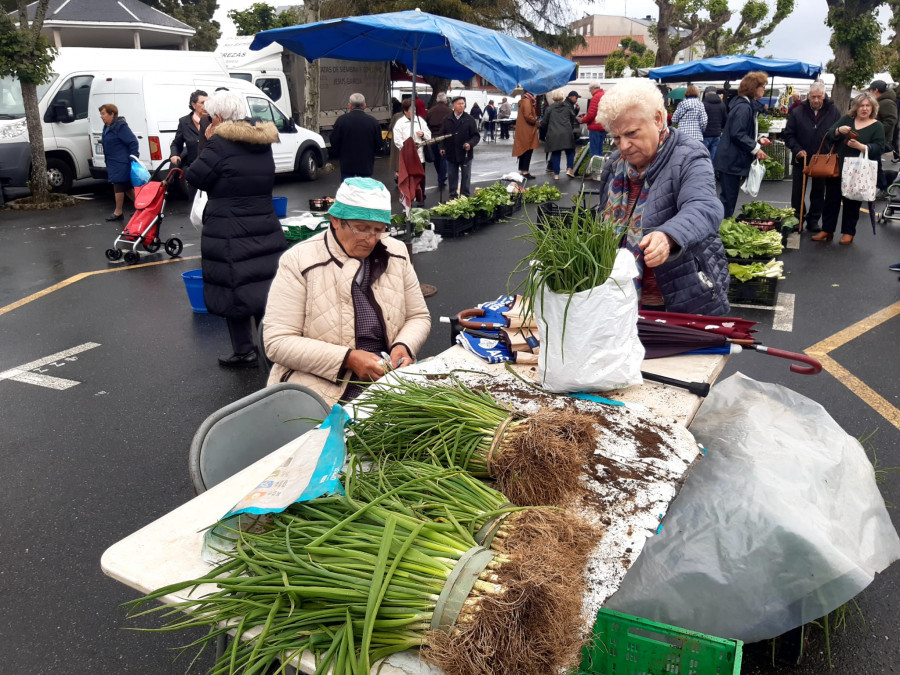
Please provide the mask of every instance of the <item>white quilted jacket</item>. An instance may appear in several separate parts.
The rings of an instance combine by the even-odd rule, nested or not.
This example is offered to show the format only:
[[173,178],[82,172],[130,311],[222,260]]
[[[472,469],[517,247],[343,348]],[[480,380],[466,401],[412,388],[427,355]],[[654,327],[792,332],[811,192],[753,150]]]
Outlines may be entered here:
[[[355,346],[355,321],[351,285],[361,262],[348,256],[330,229],[289,249],[280,259],[278,272],[270,288],[264,322],[265,352],[274,365],[268,381],[269,385],[284,381],[293,382],[312,388],[330,403],[337,403],[352,375],[344,364],[349,353]],[[373,282],[372,289],[376,302],[376,310],[382,317],[389,347],[402,342],[414,357],[428,337],[431,323],[430,315],[404,243],[388,238],[379,243],[371,256],[374,267],[380,256],[387,256],[386,270]]]

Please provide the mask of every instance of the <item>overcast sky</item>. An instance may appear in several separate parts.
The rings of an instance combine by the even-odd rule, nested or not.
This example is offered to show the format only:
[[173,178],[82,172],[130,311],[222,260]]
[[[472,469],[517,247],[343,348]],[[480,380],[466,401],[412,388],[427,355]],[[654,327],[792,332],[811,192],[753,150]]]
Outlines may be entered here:
[[[826,0],[796,0],[794,12],[778,26],[769,37],[769,42],[759,55],[798,60],[823,65],[834,56],[829,46],[830,30],[824,23],[827,12]],[[584,0],[572,4],[581,4],[587,13],[598,14],[624,15],[637,18],[649,15],[655,19],[658,15],[658,9],[652,0],[597,0],[593,2]],[[230,9],[245,9],[251,4],[251,0],[219,0],[219,8],[213,17],[221,23],[223,36],[235,36],[234,24],[225,16]],[[886,25],[889,10],[884,6],[879,17],[882,25]],[[284,0],[269,0],[273,5],[290,4]],[[740,7],[740,0],[729,0],[732,8]],[[770,5],[774,5],[774,0],[770,0]]]

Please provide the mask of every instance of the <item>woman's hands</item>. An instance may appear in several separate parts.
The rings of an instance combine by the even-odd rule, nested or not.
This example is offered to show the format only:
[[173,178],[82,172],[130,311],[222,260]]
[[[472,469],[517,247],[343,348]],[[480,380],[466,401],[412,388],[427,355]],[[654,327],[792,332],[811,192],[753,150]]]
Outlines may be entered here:
[[851,129],[849,126],[845,125],[838,127],[837,132],[842,135],[847,135],[850,133]]
[[347,366],[356,376],[360,381],[376,381],[385,375],[388,371],[405,366],[412,365],[414,361],[405,346],[397,345],[391,350],[389,363],[380,355],[362,350],[352,350],[347,360]]
[[865,151],[867,148],[867,146],[855,139],[847,140],[847,146],[851,148],[855,149],[861,152]]
[[655,267],[664,263],[668,258],[671,250],[672,240],[670,236],[659,231],[654,231],[643,237],[638,246],[643,252],[645,265],[649,267]]

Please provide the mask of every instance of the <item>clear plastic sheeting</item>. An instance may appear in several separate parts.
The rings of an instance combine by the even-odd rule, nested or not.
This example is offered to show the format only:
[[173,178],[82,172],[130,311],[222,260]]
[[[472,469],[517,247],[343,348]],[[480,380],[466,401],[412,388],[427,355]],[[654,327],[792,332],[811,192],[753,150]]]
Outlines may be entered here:
[[758,382],[739,373],[715,386],[689,429],[708,452],[691,473],[665,519],[662,532],[650,539],[615,595],[604,605],[608,608],[705,633],[753,642],[770,638],[829,613],[870,585],[875,575],[900,556],[900,542],[876,484],[874,469],[860,443],[844,432],[821,405],[782,386]]

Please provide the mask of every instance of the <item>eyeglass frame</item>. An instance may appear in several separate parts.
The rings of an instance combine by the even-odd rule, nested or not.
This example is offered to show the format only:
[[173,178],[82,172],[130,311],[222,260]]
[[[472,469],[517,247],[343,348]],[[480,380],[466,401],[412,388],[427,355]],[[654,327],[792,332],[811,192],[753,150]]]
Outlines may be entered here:
[[377,239],[382,240],[390,236],[390,233],[386,227],[384,231],[378,232],[372,232],[358,231],[351,226],[348,220],[341,218],[340,223],[352,232],[355,235],[367,238],[376,237]]

